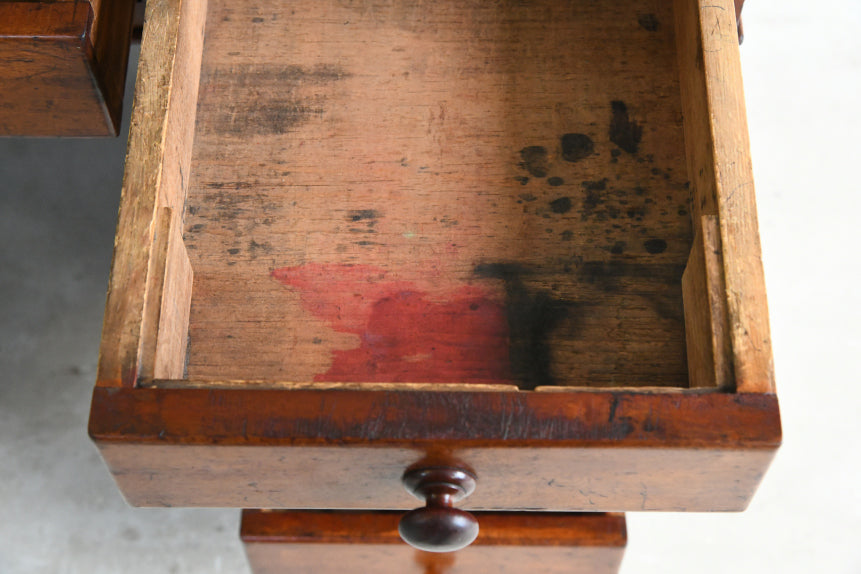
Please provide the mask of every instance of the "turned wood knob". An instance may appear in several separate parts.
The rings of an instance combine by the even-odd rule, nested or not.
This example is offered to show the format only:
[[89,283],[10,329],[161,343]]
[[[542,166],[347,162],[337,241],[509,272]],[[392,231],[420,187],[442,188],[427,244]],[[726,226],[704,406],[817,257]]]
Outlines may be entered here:
[[402,517],[399,524],[399,532],[402,539],[415,548],[431,552],[451,552],[462,549],[472,543],[478,535],[478,523],[475,517],[468,512],[455,508],[452,504],[470,495],[475,487],[475,477],[469,473],[458,468],[436,467],[407,471],[402,480],[407,490],[416,497],[426,501],[426,506],[411,511]]

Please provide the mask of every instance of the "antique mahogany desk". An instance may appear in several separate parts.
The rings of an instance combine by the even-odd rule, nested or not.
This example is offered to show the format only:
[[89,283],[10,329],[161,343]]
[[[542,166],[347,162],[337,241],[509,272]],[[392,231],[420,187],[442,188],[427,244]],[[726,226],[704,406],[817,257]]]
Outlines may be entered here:
[[440,0],[148,0],[90,432],[130,504],[147,506],[218,506],[283,510],[245,511],[242,535],[256,571],[506,572],[615,572],[625,543],[624,518],[612,511],[736,511],[746,508],[780,441],[780,437],[733,2],[696,0]]

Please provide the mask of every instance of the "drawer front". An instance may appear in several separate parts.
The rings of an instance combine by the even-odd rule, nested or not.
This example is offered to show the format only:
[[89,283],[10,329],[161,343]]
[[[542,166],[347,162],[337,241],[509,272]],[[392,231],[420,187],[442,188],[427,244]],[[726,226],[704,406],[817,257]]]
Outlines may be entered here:
[[780,441],[780,426],[776,401],[772,395],[709,393],[697,395],[587,392],[547,393],[342,391],[110,389],[95,392],[90,431],[129,501],[137,505],[397,509],[407,509],[419,505],[400,482],[407,469],[424,466],[458,466],[477,475],[476,490],[460,504],[471,509],[534,509],[560,511],[673,510],[740,510],[746,507]]
[[328,573],[455,574],[481,572],[515,573],[616,574],[627,544],[624,515],[592,514],[480,513],[478,518],[483,527],[474,545],[455,553],[433,553],[414,550],[399,540],[397,529],[399,514],[387,512],[296,512],[247,510],[243,512],[241,534],[253,574],[324,574]]

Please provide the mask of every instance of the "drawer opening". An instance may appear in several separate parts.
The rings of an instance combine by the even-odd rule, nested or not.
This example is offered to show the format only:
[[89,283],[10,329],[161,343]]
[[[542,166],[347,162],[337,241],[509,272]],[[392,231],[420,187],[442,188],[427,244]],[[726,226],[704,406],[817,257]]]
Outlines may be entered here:
[[714,171],[695,111],[704,105],[700,52],[684,53],[686,43],[702,44],[693,15],[667,1],[414,2],[258,1],[241,5],[209,0],[196,96],[196,120],[188,143],[184,195],[165,214],[163,297],[148,328],[156,347],[142,346],[138,384],[155,386],[421,383],[447,385],[506,385],[521,388],[732,388],[732,378],[717,209]]

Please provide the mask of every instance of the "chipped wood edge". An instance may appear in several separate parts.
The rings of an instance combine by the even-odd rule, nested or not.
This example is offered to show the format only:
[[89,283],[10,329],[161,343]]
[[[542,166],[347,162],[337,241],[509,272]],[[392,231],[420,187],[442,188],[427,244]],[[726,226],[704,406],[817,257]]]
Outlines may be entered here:
[[142,338],[142,318],[151,258],[154,254],[153,239],[159,207],[171,207],[174,223],[180,226],[190,165],[206,10],[206,0],[149,0],[139,65],[114,252],[101,341],[97,385],[106,387],[135,386],[139,378]]
[[767,304],[758,227],[734,5],[733,0],[697,1],[677,0],[675,5],[680,74],[688,165],[692,183],[692,211],[696,228],[704,215],[718,215],[729,333],[736,391],[742,393],[773,393],[775,389]]

